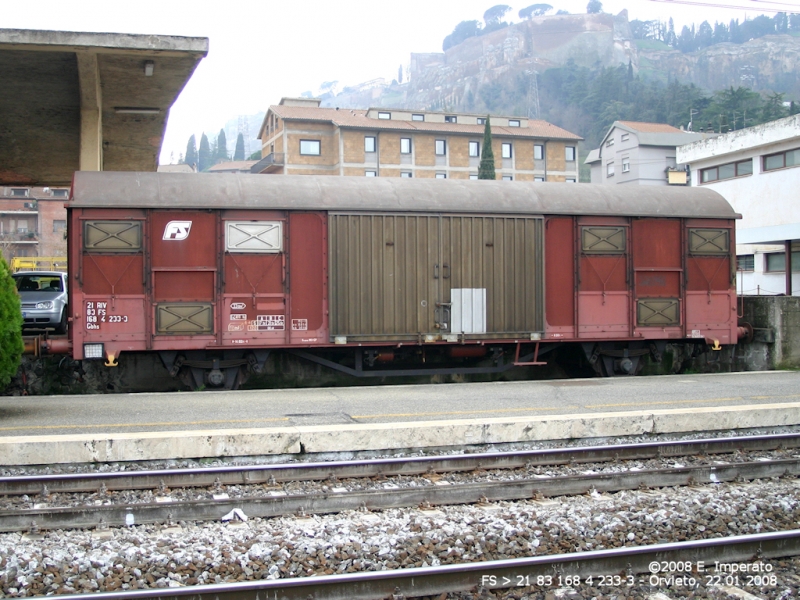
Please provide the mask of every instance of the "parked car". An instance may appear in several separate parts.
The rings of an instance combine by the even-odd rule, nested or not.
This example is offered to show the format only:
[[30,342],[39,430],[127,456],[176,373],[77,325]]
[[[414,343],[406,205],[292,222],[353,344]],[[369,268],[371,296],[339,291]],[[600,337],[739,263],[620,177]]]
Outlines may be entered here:
[[60,334],[66,333],[67,323],[67,274],[62,272],[24,271],[11,274],[16,284],[17,290],[20,296],[23,320],[23,329],[42,328],[55,328],[56,332]]

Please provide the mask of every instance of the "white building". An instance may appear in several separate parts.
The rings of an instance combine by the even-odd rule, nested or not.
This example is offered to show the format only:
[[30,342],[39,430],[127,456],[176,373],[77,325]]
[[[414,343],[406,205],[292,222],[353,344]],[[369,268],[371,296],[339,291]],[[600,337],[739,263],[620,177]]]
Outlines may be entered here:
[[736,234],[738,267],[737,288],[740,294],[751,295],[800,294],[800,148],[800,114],[760,125],[728,133],[715,138],[699,141],[677,148],[676,161],[691,166],[692,185],[708,186],[723,195],[743,217],[737,224]]
[[677,168],[676,155],[676,147],[703,139],[713,134],[687,132],[667,124],[629,121],[615,121],[601,142],[600,147],[591,151],[584,162],[591,167],[591,183],[606,184],[662,185],[687,185],[685,170]]

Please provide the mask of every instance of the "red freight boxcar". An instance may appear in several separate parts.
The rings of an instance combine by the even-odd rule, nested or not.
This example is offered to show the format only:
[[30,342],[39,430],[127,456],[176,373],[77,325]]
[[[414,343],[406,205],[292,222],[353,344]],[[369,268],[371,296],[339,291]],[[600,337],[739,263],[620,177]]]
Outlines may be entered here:
[[190,373],[196,385],[235,386],[248,367],[259,371],[270,351],[280,349],[353,375],[368,376],[501,371],[523,364],[540,364],[541,355],[564,343],[579,343],[599,374],[635,373],[641,356],[662,351],[668,341],[700,341],[716,347],[738,341],[734,274],[734,211],[720,195],[707,189],[642,186],[604,186],[506,182],[338,177],[80,172],[75,175],[69,211],[70,310],[73,352],[76,359],[103,358],[110,367],[128,352],[157,352],[173,374]]

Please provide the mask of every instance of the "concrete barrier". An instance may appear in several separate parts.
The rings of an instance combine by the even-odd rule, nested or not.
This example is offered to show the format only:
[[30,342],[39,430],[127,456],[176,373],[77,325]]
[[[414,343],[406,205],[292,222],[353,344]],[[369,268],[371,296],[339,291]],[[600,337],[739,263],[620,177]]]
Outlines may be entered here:
[[653,410],[570,415],[372,424],[355,424],[297,427],[291,426],[256,429],[4,437],[0,438],[0,465],[11,466],[74,463],[119,462],[154,460],[306,454],[310,453],[388,450],[588,438],[787,426],[800,424],[800,402],[721,407]]

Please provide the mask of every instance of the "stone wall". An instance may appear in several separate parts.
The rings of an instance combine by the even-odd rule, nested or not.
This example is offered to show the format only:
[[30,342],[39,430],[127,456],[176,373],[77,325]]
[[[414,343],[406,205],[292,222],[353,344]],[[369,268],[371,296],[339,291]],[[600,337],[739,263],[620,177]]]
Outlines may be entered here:
[[743,296],[743,321],[750,323],[755,328],[753,343],[744,345],[744,349],[752,353],[751,362],[762,361],[770,368],[800,368],[800,297],[774,296]]

